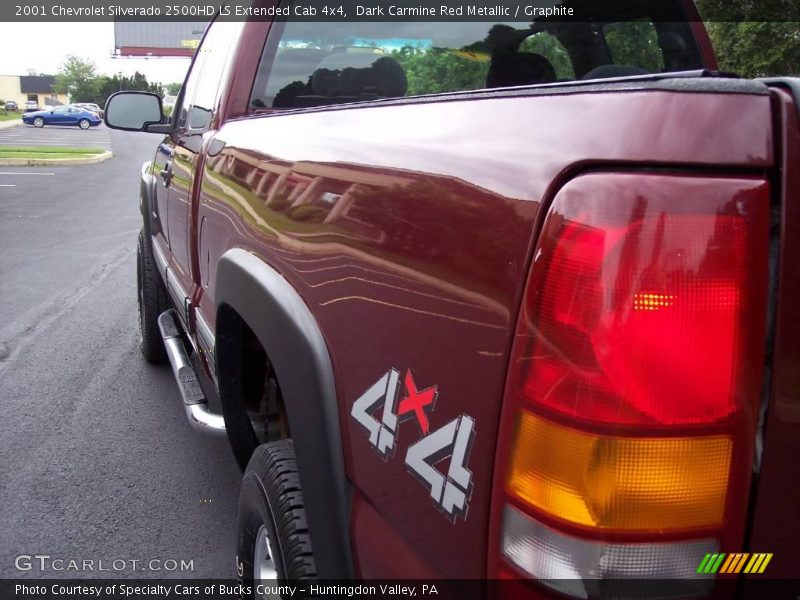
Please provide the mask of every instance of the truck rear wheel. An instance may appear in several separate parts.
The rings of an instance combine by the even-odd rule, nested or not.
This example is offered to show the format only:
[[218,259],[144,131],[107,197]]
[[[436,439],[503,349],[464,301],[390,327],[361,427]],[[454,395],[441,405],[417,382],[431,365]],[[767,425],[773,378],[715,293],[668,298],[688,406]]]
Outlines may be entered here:
[[165,287],[159,276],[152,252],[151,243],[142,229],[139,234],[137,249],[137,291],[140,337],[140,349],[145,359],[152,364],[164,364],[167,360],[166,353],[157,320],[161,313],[168,309],[168,305]]
[[[268,584],[270,580],[316,579],[316,571],[307,524],[302,494],[291,440],[280,440],[259,446],[253,453],[244,475],[240,492],[237,525],[237,571],[240,581],[246,584],[263,582]],[[254,598],[265,597],[258,594],[254,585]]]

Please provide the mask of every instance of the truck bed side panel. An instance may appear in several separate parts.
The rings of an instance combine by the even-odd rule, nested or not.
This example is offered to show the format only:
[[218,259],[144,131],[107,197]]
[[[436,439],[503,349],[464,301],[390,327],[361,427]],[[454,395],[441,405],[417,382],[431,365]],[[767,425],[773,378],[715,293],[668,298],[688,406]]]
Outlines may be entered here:
[[[703,83],[682,82],[680,89],[601,89],[526,96],[523,92],[349,108],[247,118],[225,124],[218,136],[226,148],[206,162],[200,209],[201,312],[213,328],[215,263],[224,250],[241,246],[277,269],[300,294],[318,320],[333,361],[348,476],[355,483],[356,503],[364,503],[404,542],[396,547],[412,547],[433,571],[449,577],[473,576],[485,570],[489,506],[499,414],[510,345],[540,208],[571,175],[590,168],[712,169],[725,173],[768,169],[773,163],[769,96],[756,85],[742,93],[703,90]],[[467,510],[453,521],[433,504],[430,491],[404,464],[406,450],[424,435],[414,419],[399,422],[393,453],[384,460],[370,443],[367,432],[351,415],[352,404],[393,368],[403,382],[409,371],[419,392],[436,385],[435,407],[427,413],[432,433],[463,414],[474,420],[474,436],[466,465],[472,477]],[[360,576],[380,575],[371,571],[364,560]],[[435,467],[447,472],[447,459]]]

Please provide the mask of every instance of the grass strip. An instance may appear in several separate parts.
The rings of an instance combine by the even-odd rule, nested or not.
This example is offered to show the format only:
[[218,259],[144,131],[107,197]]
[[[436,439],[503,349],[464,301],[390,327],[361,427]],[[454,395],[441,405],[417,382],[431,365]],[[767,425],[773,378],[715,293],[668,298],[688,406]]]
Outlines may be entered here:
[[92,155],[104,153],[106,150],[95,148],[69,147],[39,146],[0,146],[0,152],[7,154],[50,154],[67,155],[65,158],[75,154],[82,155]]
[[71,154],[67,155],[63,154],[38,153],[34,154],[10,153],[5,153],[0,150],[0,159],[59,159],[63,160],[67,159],[86,158],[97,156],[96,154]]

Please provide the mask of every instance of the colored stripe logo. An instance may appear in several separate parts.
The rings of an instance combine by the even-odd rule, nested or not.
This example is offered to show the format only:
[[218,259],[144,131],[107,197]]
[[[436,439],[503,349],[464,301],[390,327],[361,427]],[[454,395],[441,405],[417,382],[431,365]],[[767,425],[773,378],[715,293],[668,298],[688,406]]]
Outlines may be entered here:
[[759,574],[764,572],[774,553],[707,553],[697,569],[697,573],[702,574],[737,574],[741,573],[752,574]]

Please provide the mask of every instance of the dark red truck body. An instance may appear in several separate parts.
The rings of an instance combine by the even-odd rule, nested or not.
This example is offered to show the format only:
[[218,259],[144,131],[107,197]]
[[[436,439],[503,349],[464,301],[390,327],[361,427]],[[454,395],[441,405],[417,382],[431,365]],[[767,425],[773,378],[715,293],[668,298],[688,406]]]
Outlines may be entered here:
[[[260,306],[245,283],[238,288],[220,266],[235,248],[264,266],[303,299],[329,358],[336,407],[292,409],[293,381],[308,380],[312,361],[300,353],[273,359],[295,438],[302,428],[325,433],[329,451],[322,457],[295,440],[304,492],[309,499],[309,523],[321,575],[372,578],[471,578],[522,575],[498,554],[509,447],[514,434],[503,415],[519,315],[526,293],[546,212],[559,195],[592,191],[612,202],[643,181],[680,196],[734,193],[757,206],[770,241],[751,256],[761,273],[751,280],[763,286],[762,311],[747,317],[755,332],[748,356],[756,356],[744,388],[755,392],[743,430],[752,432],[735,460],[755,463],[753,474],[730,483],[725,524],[718,551],[774,553],[765,577],[798,577],[800,413],[800,208],[795,200],[800,190],[800,131],[797,88],[791,81],[767,83],[709,76],[663,76],[482,91],[282,112],[254,111],[247,105],[265,37],[269,23],[246,23],[226,73],[210,129],[201,136],[167,135],[145,179],[150,234],[172,299],[203,368],[226,402],[226,378],[235,377],[233,350],[223,340],[236,293],[250,306],[239,315],[263,342],[258,323],[248,322],[247,312]],[[399,420],[393,450],[382,456],[354,416],[354,403],[393,368],[408,389],[409,372],[418,391],[436,387],[435,406],[426,413],[430,432],[466,414],[473,422],[466,466],[472,475],[463,509],[453,516],[434,503],[428,486],[415,480],[402,457],[426,432],[419,419]],[[306,211],[283,212],[269,208],[278,193]],[[716,67],[701,27],[694,25],[707,68]],[[174,177],[167,189],[157,177],[171,155]],[[605,531],[585,534],[595,542],[631,539]],[[342,539],[348,556],[334,558]]]

